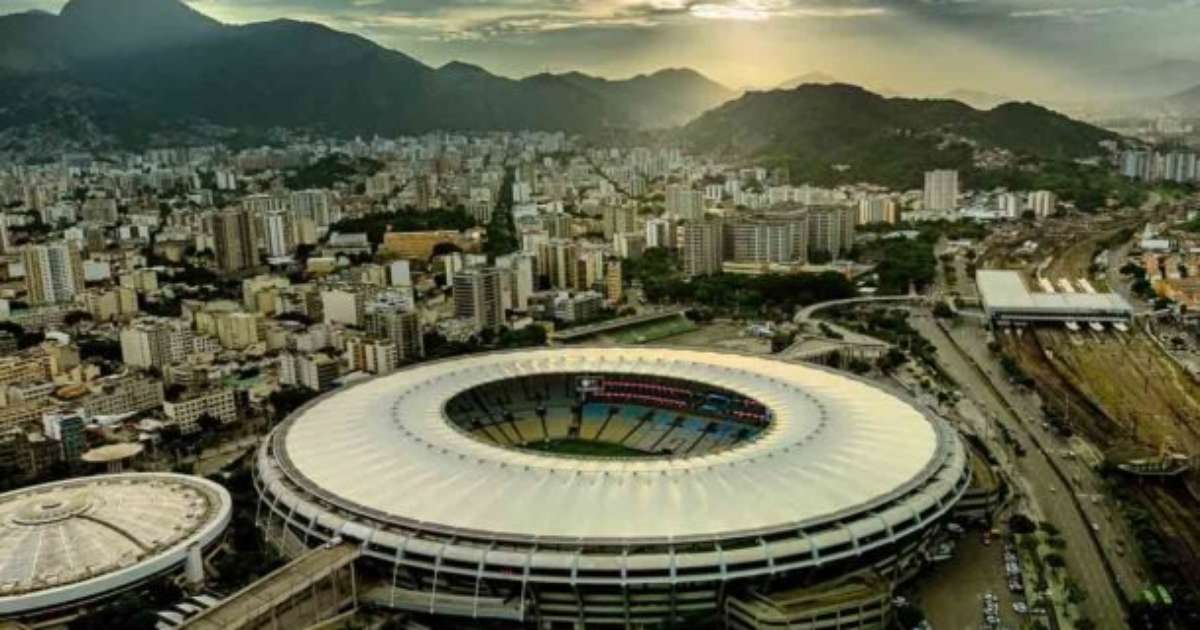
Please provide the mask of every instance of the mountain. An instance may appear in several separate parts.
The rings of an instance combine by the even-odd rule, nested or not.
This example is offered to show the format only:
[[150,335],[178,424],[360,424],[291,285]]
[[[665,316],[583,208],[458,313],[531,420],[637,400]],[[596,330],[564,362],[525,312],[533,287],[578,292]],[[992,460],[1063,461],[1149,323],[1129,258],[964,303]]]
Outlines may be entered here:
[[1200,84],[1196,86],[1173,95],[1165,99],[1164,103],[1169,110],[1175,112],[1185,115],[1193,116],[1200,115]]
[[823,183],[870,180],[898,187],[917,186],[924,171],[936,168],[971,168],[976,147],[1006,149],[1016,154],[1044,158],[1080,158],[1100,153],[1099,143],[1119,136],[1030,103],[1009,103],[988,111],[980,111],[954,100],[887,98],[855,86],[841,85],[805,85],[791,91],[753,92],[706,113],[680,130],[684,141],[697,149],[769,158],[792,169],[792,175]]
[[[613,81],[577,73],[571,73],[551,76],[588,91],[609,102],[615,107],[628,107],[645,126],[656,127],[672,127],[681,125],[693,119],[703,111],[727,101],[734,96],[732,91],[689,69],[666,69],[647,75],[639,75],[623,81]],[[696,108],[696,104],[707,104],[699,112]]]
[[803,85],[827,85],[840,83],[836,78],[828,74],[817,71],[813,71],[790,79],[779,84],[775,89],[784,90],[789,90],[794,89]]
[[[826,85],[845,84],[849,82],[840,80],[826,73],[815,71],[798,76],[788,80],[780,84],[772,89],[781,90],[792,90],[805,85]],[[899,92],[890,88],[864,84],[859,86],[881,95],[889,97],[902,96]]]
[[1163,61],[1148,65],[1130,67],[1106,72],[1093,77],[1086,76],[1096,88],[1109,91],[1109,98],[1115,97],[1120,99],[1161,97],[1168,94],[1175,94],[1200,83],[1200,61],[1174,59]]
[[[178,0],[70,0],[58,15],[39,12],[0,16],[0,125],[41,123],[36,113],[72,110],[77,116],[91,117],[90,103],[102,102],[101,123],[119,135],[156,117],[164,124],[203,121],[236,128],[303,127],[350,133],[396,133],[435,130],[545,129],[575,132],[672,126],[684,122],[733,96],[729,90],[690,70],[671,70],[615,81],[580,74],[538,75],[518,80],[494,75],[477,66],[454,62],[436,69],[359,36],[304,22],[282,20],[233,26],[217,22]],[[83,93],[91,95],[81,102],[63,98]],[[134,113],[129,121],[120,119],[121,108]]]
[[965,89],[956,89],[943,94],[940,98],[962,102],[976,109],[983,110],[989,110],[1008,102],[1012,102],[1016,99],[981,91]]

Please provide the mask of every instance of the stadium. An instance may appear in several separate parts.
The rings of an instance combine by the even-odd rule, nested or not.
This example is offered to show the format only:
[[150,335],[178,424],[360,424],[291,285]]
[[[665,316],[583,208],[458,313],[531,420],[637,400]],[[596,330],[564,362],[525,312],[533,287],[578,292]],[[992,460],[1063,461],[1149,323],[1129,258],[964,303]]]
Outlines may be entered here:
[[363,592],[367,602],[436,617],[439,621],[567,627],[590,625],[772,628],[876,627],[887,623],[895,586],[913,575],[971,481],[967,449],[946,422],[867,382],[826,369],[754,356],[667,348],[568,348],[502,352],[422,364],[318,398],[281,423],[256,455],[256,485],[261,496],[257,519],[267,538],[290,555],[338,541],[361,548],[360,572],[381,585]]
[[173,573],[192,563],[191,569],[198,572],[200,554],[220,539],[230,521],[232,505],[229,493],[219,485],[198,477],[153,473],[132,473],[88,477],[35,486],[0,495],[0,619],[18,618],[40,624],[55,624],[71,619],[75,614],[158,577]]

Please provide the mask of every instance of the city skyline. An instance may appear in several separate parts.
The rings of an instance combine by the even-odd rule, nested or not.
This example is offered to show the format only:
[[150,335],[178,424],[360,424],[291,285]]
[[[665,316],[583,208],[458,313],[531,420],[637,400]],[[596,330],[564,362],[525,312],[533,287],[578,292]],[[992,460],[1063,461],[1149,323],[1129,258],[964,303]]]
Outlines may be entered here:
[[[1200,3],[1193,0],[1152,0],[1138,3],[1067,0],[1006,0],[990,2],[947,0],[605,0],[584,3],[559,0],[509,0],[487,3],[417,0],[263,0],[187,0],[191,7],[226,23],[237,24],[284,18],[315,22],[362,36],[436,66],[456,60],[479,65],[494,73],[512,77],[576,70],[610,78],[622,78],[670,67],[690,67],[733,89],[769,88],[816,71],[879,91],[931,96],[958,89],[989,91],[1015,98],[1094,100],[1117,96],[1162,96],[1164,88],[1132,85],[1159,71],[1191,74],[1192,65],[1200,66],[1200,50],[1191,34],[1200,23]],[[60,11],[65,0],[10,0],[6,14],[29,10]]]

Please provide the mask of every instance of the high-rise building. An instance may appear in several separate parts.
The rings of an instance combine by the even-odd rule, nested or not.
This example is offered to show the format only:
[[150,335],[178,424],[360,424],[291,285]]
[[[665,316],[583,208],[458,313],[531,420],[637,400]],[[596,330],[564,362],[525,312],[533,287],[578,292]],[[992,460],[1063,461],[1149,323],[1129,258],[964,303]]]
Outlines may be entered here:
[[675,249],[677,246],[676,233],[676,225],[671,219],[666,218],[649,219],[645,225],[645,246],[648,248],[654,248]]
[[949,211],[957,209],[958,205],[959,187],[958,172],[954,170],[933,170],[925,173],[924,194],[924,209],[935,211]]
[[292,215],[284,211],[273,211],[265,215],[263,219],[264,235],[267,255],[272,258],[282,258],[290,255],[294,248],[294,235]]
[[326,227],[337,221],[336,213],[331,200],[331,194],[325,190],[304,190],[291,193],[290,198],[291,211],[296,219],[310,219],[316,226]]
[[1057,206],[1057,196],[1051,191],[1042,190],[1029,193],[1028,198],[1028,207],[1034,214],[1038,218],[1044,218],[1053,214]]
[[715,220],[689,222],[685,227],[683,248],[683,267],[688,276],[695,276],[715,274],[721,272],[724,255],[724,243],[722,222]]
[[725,256],[736,263],[785,263],[806,261],[808,249],[808,217],[802,213],[789,213],[744,219],[725,225]]
[[528,310],[530,298],[535,288],[534,275],[534,257],[527,254],[516,253],[507,256],[497,257],[496,262],[497,267],[508,272],[508,277],[502,277],[502,284],[505,284],[506,294],[505,307],[517,311],[524,312]]
[[900,218],[899,204],[892,198],[884,196],[876,196],[858,200],[858,225],[865,225],[875,223],[885,223],[894,224],[898,222]]
[[424,357],[423,339],[419,314],[398,304],[384,301],[377,301],[367,306],[364,318],[366,332],[373,337],[388,341],[396,348],[396,356],[399,361],[414,361]]
[[1176,151],[1165,155],[1163,163],[1164,167],[1163,178],[1170,182],[1185,183],[1195,181],[1200,173],[1196,154],[1189,152],[1182,152]]
[[288,352],[280,356],[279,382],[285,385],[302,387],[315,391],[322,391],[332,387],[340,372],[339,362],[334,358],[322,353],[312,354],[300,354]]
[[666,187],[665,198],[665,209],[668,214],[672,214],[686,220],[693,221],[702,219],[705,213],[704,196],[702,192],[685,185],[670,185]]
[[238,273],[256,267],[258,263],[258,257],[250,214],[241,209],[228,209],[213,215],[212,220],[213,240],[218,268],[224,273]]
[[638,213],[636,206],[611,206],[603,208],[603,232],[606,240],[611,240],[615,234],[630,233],[636,230],[637,217]]
[[997,212],[1002,216],[1006,218],[1013,219],[1019,218],[1025,209],[1025,204],[1021,195],[1013,192],[999,193],[995,198]]
[[83,453],[87,448],[84,420],[77,414],[66,414],[54,412],[42,415],[43,435],[59,443],[61,451],[62,460],[71,466],[78,463]]
[[24,249],[24,264],[29,302],[38,305],[70,302],[83,292],[85,282],[81,252],[76,245],[59,243],[48,245],[30,245]]
[[616,233],[611,240],[614,253],[619,257],[624,259],[635,258],[640,258],[643,254],[646,247],[645,240],[645,235],[642,233]]
[[857,217],[857,209],[847,206],[807,207],[806,212],[808,220],[808,253],[810,258],[819,253],[824,253],[835,259],[847,255],[854,246],[855,221]]
[[573,289],[580,286],[579,275],[579,249],[574,241],[564,240],[552,240],[545,243],[540,244],[537,258],[539,275],[547,278],[551,287],[557,289]]
[[354,287],[336,287],[322,290],[320,294],[322,306],[323,322],[327,324],[332,324],[336,323],[351,326],[360,326],[365,309],[365,296]]
[[455,317],[473,321],[478,330],[486,329],[497,330],[504,325],[505,319],[502,303],[500,270],[493,267],[475,267],[462,270],[454,275],[453,290]]
[[617,304],[623,301],[624,296],[623,289],[623,272],[621,259],[617,258],[607,260],[605,268],[605,297],[610,303]]

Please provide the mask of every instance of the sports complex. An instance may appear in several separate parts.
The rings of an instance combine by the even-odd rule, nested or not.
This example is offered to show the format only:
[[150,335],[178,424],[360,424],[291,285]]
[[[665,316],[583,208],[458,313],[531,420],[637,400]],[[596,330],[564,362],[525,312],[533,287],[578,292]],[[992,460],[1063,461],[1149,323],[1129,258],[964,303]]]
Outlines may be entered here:
[[30,487],[0,495],[0,618],[22,620],[58,628],[89,607],[149,581],[187,568],[202,573],[200,554],[217,543],[231,520],[231,496],[222,486],[202,478],[164,473],[128,473],[85,477]]
[[361,548],[361,573],[383,585],[369,594],[374,603],[438,618],[440,625],[457,622],[568,627],[587,625],[765,628],[879,627],[887,623],[895,587],[921,569],[927,551],[972,481],[968,450],[949,424],[892,393],[843,373],[761,357],[699,350],[637,347],[570,347],[494,353],[422,364],[327,395],[298,410],[276,428],[255,457],[259,525],[271,542],[293,556],[333,541]]

